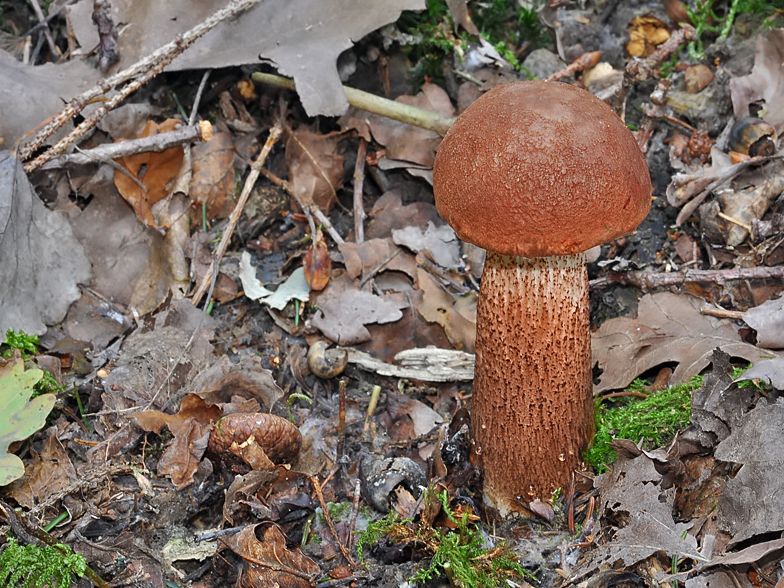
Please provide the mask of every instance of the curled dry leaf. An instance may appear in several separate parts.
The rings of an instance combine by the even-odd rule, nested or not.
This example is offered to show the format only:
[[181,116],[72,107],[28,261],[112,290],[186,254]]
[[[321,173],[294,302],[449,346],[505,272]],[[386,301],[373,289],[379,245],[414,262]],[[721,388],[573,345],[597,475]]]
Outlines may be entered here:
[[328,284],[331,274],[332,266],[324,236],[322,230],[317,230],[315,244],[310,247],[304,257],[303,262],[306,280],[311,289],[317,291],[323,290]]
[[299,453],[302,442],[302,437],[299,430],[293,423],[279,416],[265,413],[250,414],[246,413],[239,413],[226,416],[218,421],[210,436],[209,449],[211,453],[228,457],[232,453],[231,448],[234,443],[240,445],[245,442],[251,437],[255,438],[255,443],[263,450],[272,462],[279,463],[288,463],[294,460]]
[[207,219],[223,218],[228,216],[232,211],[235,205],[234,196],[235,189],[234,154],[234,147],[230,133],[216,133],[211,140],[205,143],[197,143],[192,147],[193,173],[190,186],[191,196],[194,205],[198,210],[196,214],[200,220],[202,206],[206,204]]
[[307,131],[299,130],[288,134],[289,138],[286,144],[286,162],[288,166],[291,190],[306,204],[314,203],[327,214],[338,199],[336,192],[342,185],[344,156],[337,153],[337,135],[320,135]]
[[[167,196],[170,182],[177,176],[184,156],[184,150],[180,145],[160,152],[147,152],[116,159],[125,172],[116,169],[114,179],[116,187],[125,200],[132,206],[140,221],[153,229],[168,228],[168,225],[163,225],[155,218],[152,207]],[[168,119],[159,125],[152,121],[148,122],[139,138],[175,130],[181,123],[174,119]]]
[[286,548],[286,539],[278,526],[273,523],[263,523],[249,526],[227,540],[228,547],[246,561],[240,584],[244,588],[263,588],[277,586],[281,588],[310,588],[314,585],[316,576],[320,573],[320,569],[314,561],[300,552],[299,548],[290,549]]

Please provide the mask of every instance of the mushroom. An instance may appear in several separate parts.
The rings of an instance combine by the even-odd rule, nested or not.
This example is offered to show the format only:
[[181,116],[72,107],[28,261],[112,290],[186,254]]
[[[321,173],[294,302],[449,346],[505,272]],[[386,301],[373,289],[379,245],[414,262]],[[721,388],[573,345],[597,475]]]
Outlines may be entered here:
[[496,87],[467,108],[444,137],[435,160],[433,181],[437,210],[463,240],[488,250],[477,307],[476,360],[471,429],[473,450],[484,470],[484,502],[503,516],[567,484],[594,432],[589,315],[589,289],[584,251],[635,230],[651,208],[651,183],[645,159],[631,132],[606,104],[584,90],[563,83],[517,82]]

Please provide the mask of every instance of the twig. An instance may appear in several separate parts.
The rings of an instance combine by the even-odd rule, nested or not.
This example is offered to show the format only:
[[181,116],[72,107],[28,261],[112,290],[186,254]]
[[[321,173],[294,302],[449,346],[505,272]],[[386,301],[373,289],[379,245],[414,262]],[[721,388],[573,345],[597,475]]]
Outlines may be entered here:
[[578,72],[594,67],[599,61],[602,55],[602,51],[584,52],[580,57],[563,69],[551,75],[544,80],[548,82],[558,81],[571,76]]
[[292,190],[288,182],[277,176],[268,170],[263,169],[262,174],[296,200],[306,217],[310,218],[310,215],[315,216],[324,227],[335,243],[341,244],[346,242],[335,229],[331,222],[316,204],[308,205],[304,202],[294,190]]
[[346,547],[340,539],[336,529],[329,513],[317,476],[313,476],[309,477],[313,486],[318,500],[322,508],[324,518],[332,535],[335,539],[342,554],[345,560],[352,569],[356,569],[356,565]]
[[[63,153],[66,147],[82,136],[110,110],[126,97],[161,71],[176,57],[196,40],[221,22],[258,3],[261,0],[231,0],[227,6],[215,13],[203,22],[133,65],[103,81],[75,98],[57,115],[49,120],[38,132],[32,141],[19,147],[18,154],[21,161],[27,160],[54,134],[93,100],[107,93],[116,86],[129,80],[135,80],[126,86],[115,96],[89,116],[71,134],[43,155],[24,167],[27,172],[36,169],[52,158]],[[54,152],[47,156],[50,150]]]
[[700,314],[721,318],[736,319],[742,319],[745,313],[741,311],[736,311],[728,310],[721,308],[712,308],[707,307],[703,308],[700,308]]
[[[343,86],[348,102],[356,108],[377,114],[412,125],[434,131],[442,135],[446,133],[454,122],[455,117],[447,116],[431,111],[403,104],[352,88]],[[291,90],[296,90],[293,80],[273,74],[257,72],[251,76],[254,81],[264,83]]]
[[354,175],[353,207],[355,243],[360,244],[364,242],[364,220],[366,216],[364,209],[363,200],[364,172],[367,150],[367,141],[360,136]]
[[359,284],[360,290],[368,281],[374,277],[381,271],[396,257],[402,252],[402,248],[397,247],[389,256],[365,275],[362,279]]
[[731,281],[761,279],[784,279],[784,266],[769,267],[763,266],[759,267],[727,269],[723,270],[687,270],[683,272],[661,273],[649,271],[632,271],[613,274],[589,281],[591,289],[597,289],[619,284],[636,286],[645,291],[656,288],[698,282],[709,282],[721,285]]
[[101,145],[95,148],[56,157],[40,167],[44,170],[59,168],[69,165],[85,165],[96,161],[103,162],[145,152],[160,152],[174,146],[195,141],[210,141],[213,131],[211,124],[205,120],[197,125],[182,127],[173,131],[136,139]]
[[337,441],[336,456],[336,460],[340,461],[344,453],[346,421],[346,381],[343,377],[339,382],[339,411],[338,428],[337,432],[338,436]]
[[39,4],[38,0],[29,0],[39,21],[43,26],[43,33],[48,44],[52,57],[53,62],[58,55],[58,51],[53,39],[51,33],[48,23]]
[[666,42],[661,45],[649,56],[645,59],[633,59],[628,65],[624,74],[621,88],[614,98],[612,106],[614,111],[621,116],[625,108],[625,101],[633,83],[647,80],[655,76],[655,69],[658,67],[685,43],[694,39],[696,32],[690,25],[683,25],[681,29],[674,32]]
[[356,478],[354,485],[354,495],[351,514],[348,521],[347,544],[350,550],[353,545],[353,535],[358,514],[361,497],[361,482],[360,478]]
[[227,248],[235,228],[239,220],[244,207],[272,148],[279,138],[282,132],[281,127],[277,124],[270,129],[269,136],[256,160],[251,163],[251,169],[239,199],[229,218],[229,224],[223,233],[222,238],[207,272],[198,286],[192,298],[193,305],[197,307],[209,284],[217,278],[221,260]]

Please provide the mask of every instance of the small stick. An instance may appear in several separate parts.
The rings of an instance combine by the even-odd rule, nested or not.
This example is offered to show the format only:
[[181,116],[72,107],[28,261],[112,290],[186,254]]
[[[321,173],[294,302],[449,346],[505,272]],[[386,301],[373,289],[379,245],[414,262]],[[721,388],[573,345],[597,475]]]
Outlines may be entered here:
[[363,428],[363,434],[366,433],[369,427],[370,421],[375,411],[380,394],[381,390],[381,386],[375,385],[372,390],[371,395],[370,401],[367,410],[366,417]]
[[722,212],[717,212],[717,216],[744,229],[745,230],[750,233],[752,228],[748,225]]
[[339,462],[344,452],[345,439],[346,417],[346,382],[343,377],[339,382],[339,413],[337,449],[336,451],[337,459]]
[[211,124],[203,120],[200,124],[191,126],[184,126],[173,131],[136,139],[101,145],[95,148],[56,157],[40,167],[44,170],[59,168],[69,165],[83,165],[98,161],[102,162],[145,152],[160,152],[174,146],[195,141],[210,141],[213,132]]
[[326,521],[331,533],[335,539],[342,554],[345,560],[352,569],[356,569],[356,565],[346,547],[340,539],[333,522],[328,512],[327,506],[323,496],[322,490],[316,475],[309,477],[313,486],[318,500],[322,508],[325,521]]
[[707,282],[723,285],[729,281],[763,279],[784,279],[784,266],[768,267],[764,265],[750,268],[738,268],[722,270],[687,270],[683,272],[661,273],[646,271],[633,271],[620,273],[598,278],[590,281],[591,289],[603,288],[614,284],[633,285],[639,287],[645,291],[659,287],[664,287],[686,283]]
[[[101,80],[98,84],[75,98],[57,115],[53,117],[42,126],[32,141],[19,147],[18,156],[21,161],[25,161],[54,134],[94,99],[105,94],[116,86],[129,80],[135,80],[116,95],[123,97],[116,100],[113,98],[86,119],[92,121],[90,125],[96,124],[107,111],[107,106],[111,103],[112,107],[120,102],[126,96],[163,70],[175,57],[181,53],[196,40],[221,22],[258,3],[261,0],[231,0],[229,4],[201,23],[131,66],[105,80]],[[74,139],[65,143],[62,150],[93,126],[89,126],[78,133],[79,127],[72,132]],[[32,169],[36,169],[53,157],[63,152],[59,151],[37,163]]]
[[265,168],[262,172],[267,178],[296,200],[305,215],[309,217],[311,214],[317,218],[327,231],[335,243],[341,244],[346,242],[335,229],[331,222],[315,203],[308,205],[292,190],[288,182],[277,176]]
[[736,311],[728,310],[720,308],[709,308],[700,308],[700,313],[704,315],[712,316],[720,318],[737,319],[742,319],[745,313],[741,311]]
[[[356,108],[377,114],[412,125],[434,131],[444,136],[454,122],[455,117],[447,116],[431,111],[403,104],[352,88],[343,86],[348,102]],[[260,82],[291,90],[296,90],[293,80],[273,74],[257,72],[251,76],[254,81]]]
[[253,187],[272,148],[279,138],[282,132],[281,127],[277,124],[270,129],[269,136],[256,160],[251,163],[251,170],[249,174],[237,203],[229,218],[229,226],[224,230],[221,241],[214,255],[209,268],[195,292],[192,298],[193,305],[197,307],[205,292],[217,278],[221,261],[236,226],[239,220],[243,209],[248,200]]
[[584,52],[580,57],[563,69],[551,75],[544,80],[548,82],[558,81],[571,76],[578,72],[594,67],[599,61],[602,55],[602,51]]
[[366,217],[363,204],[364,169],[365,165],[367,150],[367,141],[362,137],[360,137],[354,176],[353,206],[355,235],[355,243],[359,244],[364,242],[364,226],[363,222]]
[[359,506],[361,498],[361,482],[359,478],[356,478],[354,485],[354,495],[351,514],[348,523],[347,545],[350,549],[353,545],[353,534],[358,514]]
[[51,32],[38,0],[29,0],[39,21],[43,26],[43,32],[51,53],[53,60],[60,55],[52,37]]

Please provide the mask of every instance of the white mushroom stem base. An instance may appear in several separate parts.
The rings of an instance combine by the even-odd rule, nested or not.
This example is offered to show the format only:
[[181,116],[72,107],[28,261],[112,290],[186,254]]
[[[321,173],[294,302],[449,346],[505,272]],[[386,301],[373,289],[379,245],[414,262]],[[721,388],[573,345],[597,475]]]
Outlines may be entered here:
[[588,280],[584,254],[527,259],[488,252],[481,285],[477,309],[476,362],[471,429],[476,451],[484,470],[484,501],[504,516],[537,498],[546,499],[559,487],[567,488],[572,471],[581,462],[581,454],[592,438],[594,430],[591,367]]

